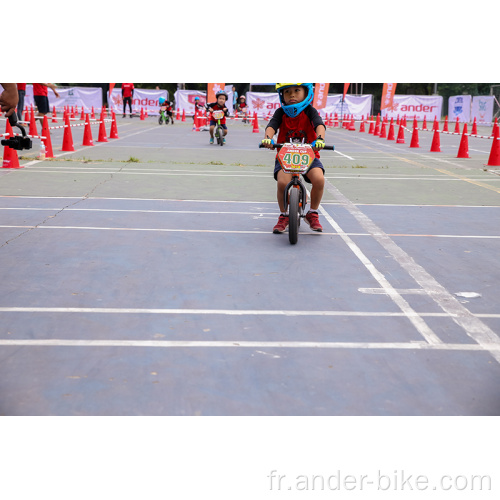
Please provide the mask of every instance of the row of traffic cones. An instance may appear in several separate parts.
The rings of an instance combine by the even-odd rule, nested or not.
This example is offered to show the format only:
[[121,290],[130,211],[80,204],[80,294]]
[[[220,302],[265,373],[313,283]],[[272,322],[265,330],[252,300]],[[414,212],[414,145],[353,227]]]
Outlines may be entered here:
[[[70,114],[65,111],[64,118],[64,129],[63,142],[61,150],[65,152],[75,152],[70,122]],[[45,158],[54,158],[49,126],[47,116],[44,116],[42,127],[42,136],[41,140],[45,149]],[[5,145],[4,147],[2,168],[23,168],[19,163],[17,151]],[[89,116],[88,112],[85,117],[85,125],[82,146],[94,146]],[[101,112],[99,131],[97,142],[108,142],[104,120],[104,114]],[[112,111],[112,121],[109,138],[114,139],[119,139],[117,128],[116,117],[114,111]],[[13,130],[8,120],[6,121],[6,134],[13,135]],[[30,132],[30,135],[37,135]]]
[[[387,118],[381,121],[378,114],[375,122],[371,118],[369,133],[390,140],[395,140],[394,131],[394,123],[392,117],[389,126],[389,132],[386,134]],[[493,141],[488,161],[487,166],[500,166],[500,127],[496,117],[491,137]],[[457,158],[470,158],[469,153],[468,142],[467,123],[464,123]],[[433,137],[430,152],[441,152],[440,139],[439,123],[435,117],[433,125]],[[416,116],[414,119],[410,148],[419,148],[418,126]],[[406,116],[400,121],[398,118],[399,128],[396,144],[405,144],[404,131],[406,124]],[[344,121],[344,128],[351,130],[355,130],[354,125],[354,120],[351,116],[351,120]],[[474,118],[471,135],[477,135],[477,122]],[[365,133],[365,120],[363,115],[359,131]],[[460,134],[459,118],[457,118],[454,133]],[[448,118],[446,117],[443,128],[443,132],[448,132]],[[421,130],[428,130],[425,116]]]

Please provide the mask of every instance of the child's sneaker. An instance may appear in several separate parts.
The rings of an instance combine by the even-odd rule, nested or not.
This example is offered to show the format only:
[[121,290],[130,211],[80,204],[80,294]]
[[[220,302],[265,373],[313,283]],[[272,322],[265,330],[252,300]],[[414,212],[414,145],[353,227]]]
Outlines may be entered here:
[[285,231],[289,224],[289,219],[288,215],[286,215],[280,214],[278,222],[274,227],[273,229],[273,233],[277,234],[282,233]]
[[210,144],[214,144],[214,138],[210,138]]
[[305,218],[306,223],[308,223],[311,229],[314,231],[322,232],[324,230],[319,222],[319,218],[317,213],[309,211],[306,215]]

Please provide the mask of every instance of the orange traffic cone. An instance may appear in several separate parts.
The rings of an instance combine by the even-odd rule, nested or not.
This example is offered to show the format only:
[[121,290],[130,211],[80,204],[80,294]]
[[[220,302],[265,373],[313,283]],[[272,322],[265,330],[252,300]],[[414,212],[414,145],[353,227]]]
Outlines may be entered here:
[[70,152],[75,151],[73,144],[73,141],[71,129],[69,118],[69,113],[66,113],[65,116],[64,120],[65,122],[63,140],[62,151],[65,151]]
[[404,144],[405,142],[404,133],[403,120],[401,120],[398,132],[398,136],[396,142],[398,144]]
[[476,135],[478,134],[477,127],[476,117],[474,117],[474,119],[471,133],[472,135]]
[[355,131],[355,122],[354,117],[355,116],[351,115],[351,119],[348,130],[353,131]]
[[487,165],[490,166],[500,166],[500,129],[497,125],[494,129],[493,141]]
[[387,121],[383,120],[381,126],[379,137],[381,138],[385,138],[387,137],[386,128],[386,122]]
[[427,122],[425,114],[424,116],[422,128],[422,130],[428,130],[427,127]]
[[29,135],[32,136],[38,136],[38,135],[35,118],[34,115],[34,110],[32,107],[31,110],[29,125]]
[[448,127],[448,116],[445,116],[445,119],[443,128],[443,132],[449,132]]
[[[3,162],[2,167],[5,168],[24,168],[19,165],[19,161],[17,151],[7,146],[4,146],[3,158]],[[13,137],[13,130],[8,119],[6,122],[6,134],[9,134],[8,137]]]
[[54,158],[51,140],[50,133],[50,129],[49,129],[47,116],[44,116],[42,128],[42,136],[45,138],[41,140],[45,146],[45,151],[46,149],[45,156],[47,158]]
[[259,129],[258,122],[257,114],[258,113],[254,112],[254,116],[253,131],[251,132],[255,133],[259,133]]
[[180,110],[181,109],[177,108],[176,116],[176,120],[179,121],[180,119]]
[[375,124],[374,132],[374,136],[380,136],[380,115],[378,112],[377,117]]
[[89,117],[88,113],[85,118],[85,125],[84,130],[83,141],[82,145],[85,146],[94,146],[92,135],[89,118]]
[[469,158],[468,149],[467,125],[467,123],[464,123],[463,131],[458,153],[457,158]]
[[394,125],[392,116],[391,119],[389,127],[389,132],[387,138],[387,140],[395,140]]
[[457,115],[456,121],[454,133],[460,133],[459,118]]
[[365,132],[365,124],[364,115],[362,115],[362,117],[360,125],[359,132]]
[[434,129],[434,133],[432,142],[430,152],[441,152],[440,147],[440,134],[437,126]]
[[95,113],[93,105],[91,109],[91,113],[90,118],[94,120],[95,120]]
[[101,112],[100,123],[99,130],[99,134],[97,142],[108,142],[107,135],[106,137],[106,132],[104,120],[104,114],[105,113]]
[[112,139],[119,139],[117,128],[116,115],[113,109],[111,112],[112,117],[112,121],[109,138]]
[[185,117],[185,110],[183,109],[181,121],[184,122],[185,122],[186,118]]
[[141,106],[140,120],[145,120],[144,110]]
[[53,123],[57,123],[58,122],[57,118],[56,109],[54,105],[53,108],[52,118],[51,122]]
[[411,139],[410,148],[419,148],[419,143],[417,122],[416,115],[414,119],[412,138]]

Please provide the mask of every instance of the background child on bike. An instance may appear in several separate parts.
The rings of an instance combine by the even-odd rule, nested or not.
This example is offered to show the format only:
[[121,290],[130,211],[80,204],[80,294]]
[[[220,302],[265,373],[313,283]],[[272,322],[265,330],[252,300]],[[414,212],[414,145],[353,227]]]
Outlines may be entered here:
[[159,100],[160,109],[160,113],[163,112],[165,120],[167,120],[167,116],[169,116],[172,124],[174,124],[173,115],[173,111],[172,104],[163,97],[160,97]]
[[243,118],[242,123],[246,123],[247,122],[247,118],[248,106],[246,103],[246,97],[244,96],[240,96],[239,98],[236,106],[236,110],[240,113],[241,113]]
[[[294,142],[305,142],[310,144],[314,147],[316,157],[306,175],[303,176],[305,181],[312,184],[310,205],[310,209],[304,218],[312,230],[322,232],[322,227],[319,221],[318,210],[324,192],[324,168],[320,160],[319,150],[326,146],[324,141],[326,129],[322,120],[316,109],[311,104],[314,96],[313,83],[276,83],[276,89],[279,94],[281,107],[276,110],[265,130],[265,138],[261,141],[265,147],[272,148],[274,136],[279,129],[277,143]],[[289,218],[284,205],[284,191],[292,176],[283,172],[276,155],[274,177],[277,181],[277,198],[280,210],[280,214],[278,222],[273,229],[273,233],[281,233],[285,231],[289,223]]]
[[[224,143],[225,141],[225,137],[227,134],[226,117],[228,114],[228,109],[225,105],[228,98],[227,94],[223,91],[219,91],[216,95],[217,101],[213,103],[207,104],[207,110],[211,113],[214,111],[219,110],[224,111],[224,117],[220,121],[221,125],[224,130]],[[214,129],[217,123],[211,114],[210,117],[210,144],[214,144]]]

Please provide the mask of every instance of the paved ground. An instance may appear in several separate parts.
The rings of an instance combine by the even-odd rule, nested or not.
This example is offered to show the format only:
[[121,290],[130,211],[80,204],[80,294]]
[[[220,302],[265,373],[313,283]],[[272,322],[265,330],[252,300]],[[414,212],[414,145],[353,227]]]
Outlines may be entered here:
[[357,132],[330,128],[326,139],[337,151],[321,153],[328,181],[321,209],[322,235],[302,226],[298,244],[291,247],[287,235],[271,234],[278,215],[272,171],[275,153],[256,149],[262,135],[252,133],[252,125],[229,122],[228,144],[223,147],[208,145],[208,132],[191,132],[191,122],[159,127],[153,117],[146,120],[118,118],[119,139],[82,148],[83,126],[73,132],[76,153],[61,153],[62,130],[52,131],[55,160],[35,161],[37,148],[21,159],[22,170],[0,169],[0,415],[500,415],[500,285],[499,256],[500,177],[494,168],[486,167],[491,140],[469,138],[470,159],[457,159],[459,136],[442,135],[440,153],[429,153],[432,133],[420,131],[420,148],[412,150],[408,131],[405,145]]

